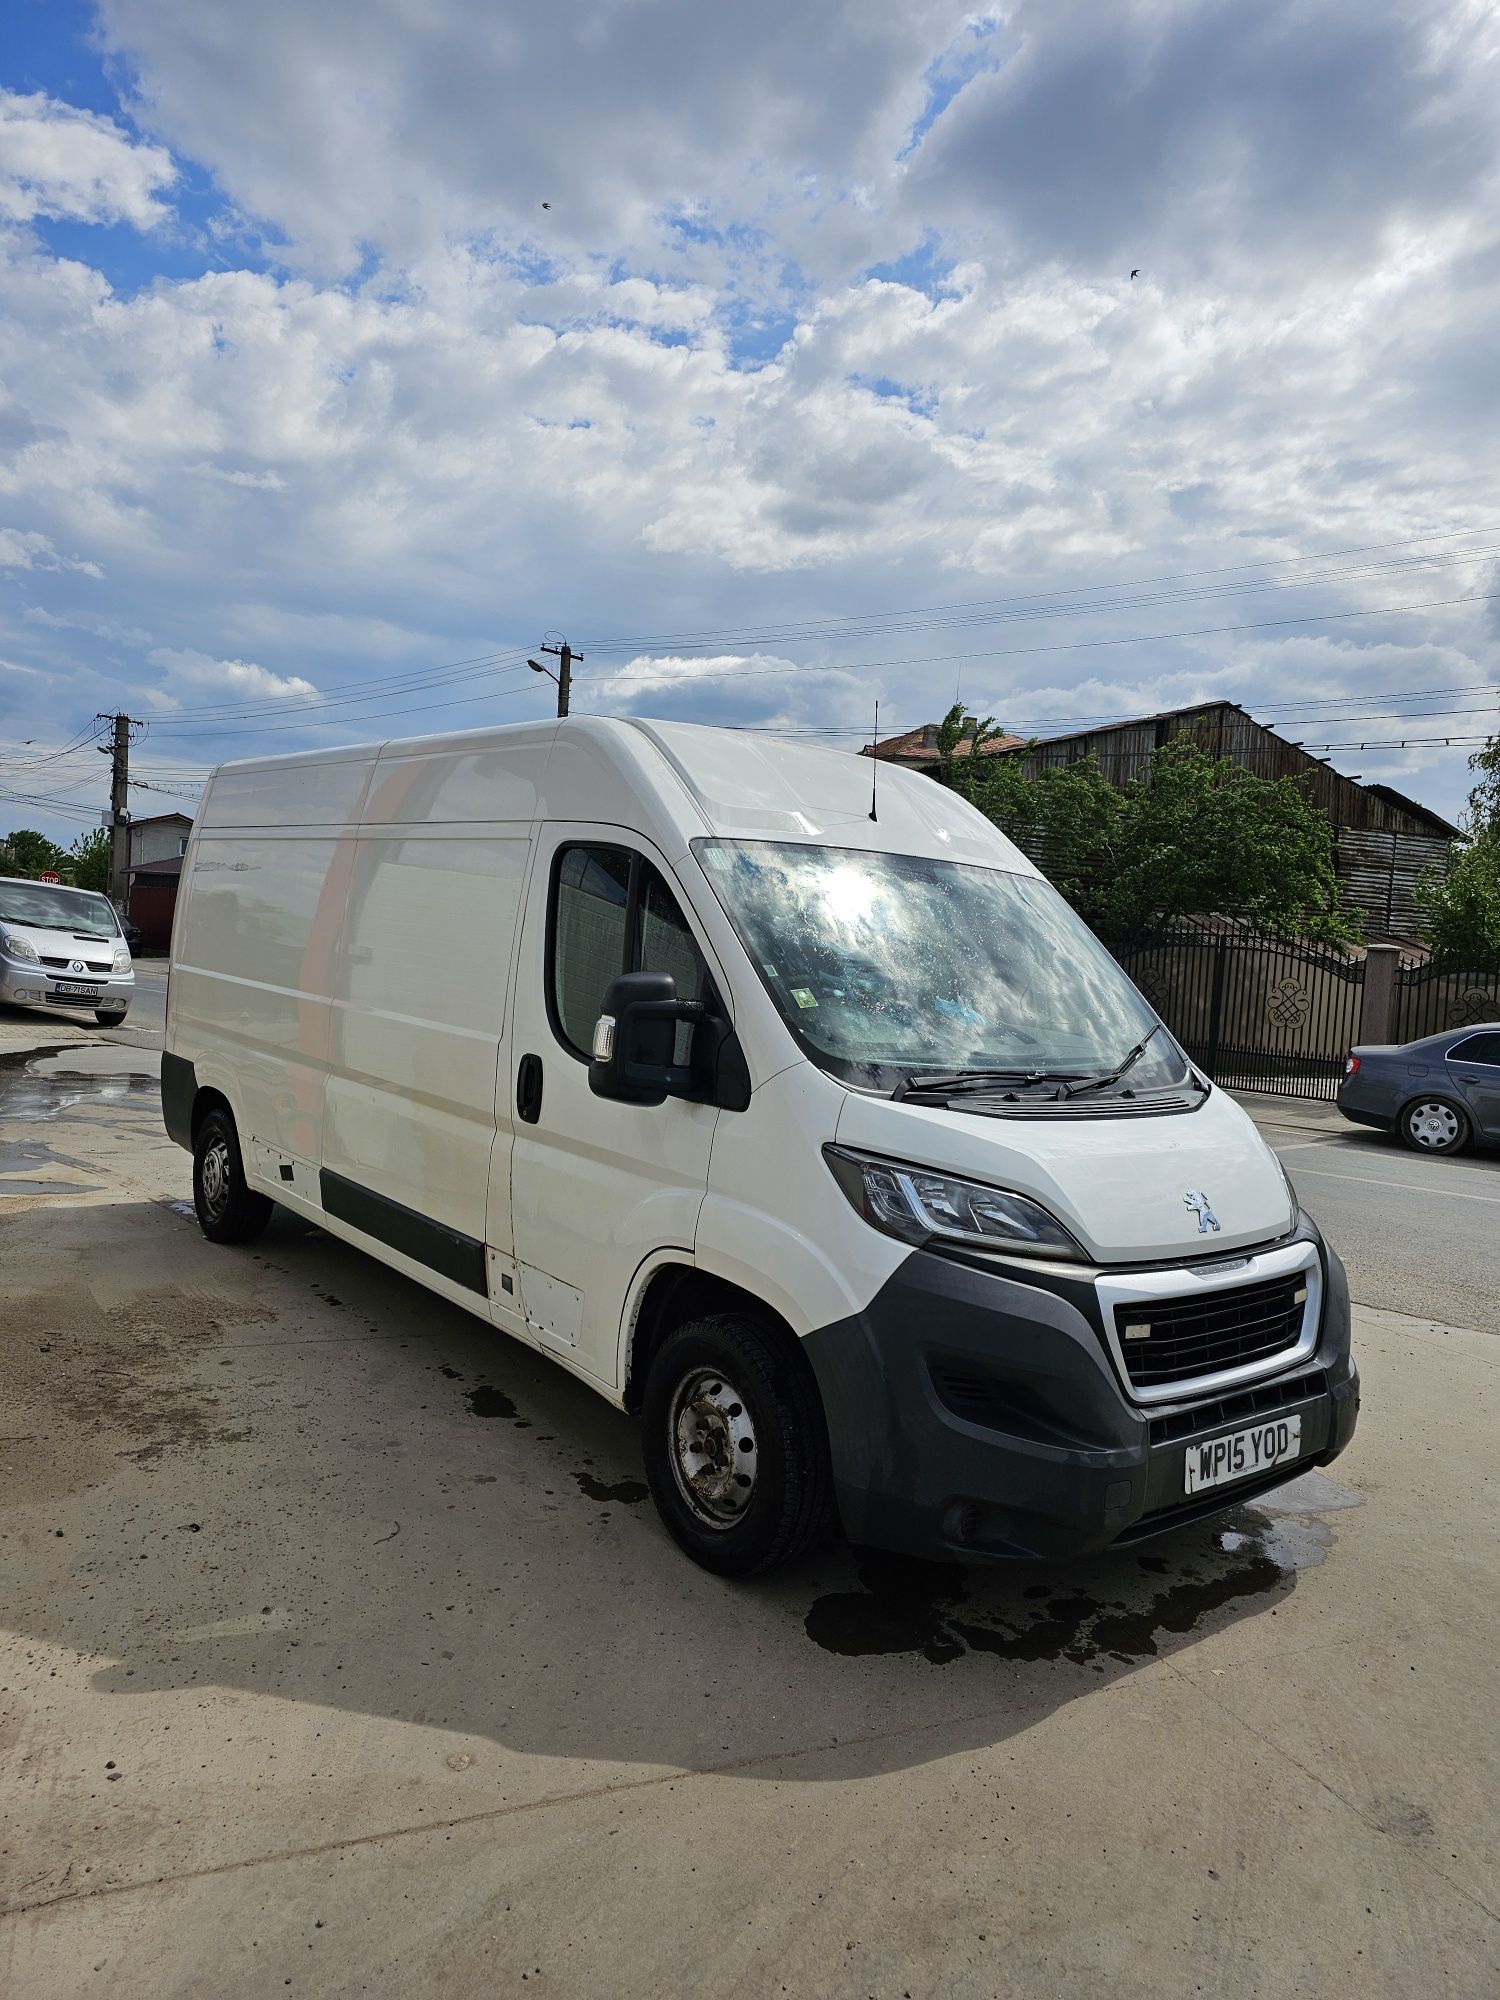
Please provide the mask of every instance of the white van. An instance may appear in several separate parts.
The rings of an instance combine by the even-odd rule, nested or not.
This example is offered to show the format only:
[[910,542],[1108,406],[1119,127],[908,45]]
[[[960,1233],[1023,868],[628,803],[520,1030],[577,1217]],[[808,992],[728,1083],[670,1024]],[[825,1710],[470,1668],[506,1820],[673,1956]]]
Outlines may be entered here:
[[576,719],[221,766],[208,784],[190,841],[176,920],[161,1083],[168,1132],[193,1153],[196,1210],[211,1239],[245,1241],[280,1202],[553,1358],[614,1403],[642,1416],[645,1469],[665,1526],[696,1561],[729,1576],[763,1571],[797,1553],[836,1511],[851,1540],[951,1558],[1058,1558],[1147,1536],[1330,1461],[1351,1438],[1359,1403],[1344,1275],[1245,1112],[1198,1074],[1140,994],[1029,861],[976,811],[929,779],[820,749],[684,724]]

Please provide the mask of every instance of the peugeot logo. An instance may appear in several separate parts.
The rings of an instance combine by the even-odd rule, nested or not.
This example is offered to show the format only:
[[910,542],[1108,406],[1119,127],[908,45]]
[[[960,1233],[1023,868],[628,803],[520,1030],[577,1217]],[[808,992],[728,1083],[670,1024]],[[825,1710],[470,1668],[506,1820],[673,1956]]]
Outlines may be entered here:
[[1221,1226],[1206,1196],[1202,1192],[1189,1190],[1184,1193],[1183,1200],[1186,1207],[1198,1215],[1198,1233],[1219,1232]]
[[85,962],[80,959],[74,959],[70,965],[70,970],[76,973],[81,973],[86,970]]

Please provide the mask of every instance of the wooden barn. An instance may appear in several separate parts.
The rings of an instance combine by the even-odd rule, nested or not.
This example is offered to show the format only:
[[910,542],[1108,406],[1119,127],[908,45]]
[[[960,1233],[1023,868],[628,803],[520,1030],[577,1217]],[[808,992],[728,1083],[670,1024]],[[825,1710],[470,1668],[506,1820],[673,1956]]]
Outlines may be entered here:
[[[1417,880],[1425,869],[1445,869],[1456,828],[1437,814],[1387,785],[1364,783],[1335,771],[1329,763],[1274,733],[1234,702],[1217,700],[1021,745],[1009,737],[996,746],[999,753],[1023,757],[1028,776],[1095,756],[1104,776],[1117,786],[1138,783],[1149,775],[1151,753],[1177,736],[1187,735],[1207,752],[1266,778],[1295,777],[1309,798],[1327,813],[1336,836],[1336,864],[1345,901],[1361,915],[1369,937],[1413,937],[1418,933]],[[883,759],[930,769],[936,754],[912,756],[909,746],[929,733],[915,730],[905,738],[882,740],[876,753]],[[929,730],[935,747],[936,725]]]

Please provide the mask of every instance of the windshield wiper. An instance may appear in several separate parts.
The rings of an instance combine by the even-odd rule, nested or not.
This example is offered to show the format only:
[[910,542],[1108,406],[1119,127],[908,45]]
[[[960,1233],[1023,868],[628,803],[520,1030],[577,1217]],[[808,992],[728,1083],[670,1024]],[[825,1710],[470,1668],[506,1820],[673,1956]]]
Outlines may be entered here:
[[1104,1088],[1120,1080],[1142,1056],[1153,1037],[1163,1029],[1164,1024],[1157,1022],[1112,1070],[1101,1075],[1076,1082],[1064,1090],[1063,1095],[1068,1098],[1085,1092]]
[[1076,1073],[1015,1069],[969,1069],[952,1072],[915,1072],[905,1077],[892,1093],[893,1102],[918,1096],[933,1095],[945,1098],[956,1095],[993,1090],[1006,1086],[1025,1085],[1047,1081],[1062,1082]]

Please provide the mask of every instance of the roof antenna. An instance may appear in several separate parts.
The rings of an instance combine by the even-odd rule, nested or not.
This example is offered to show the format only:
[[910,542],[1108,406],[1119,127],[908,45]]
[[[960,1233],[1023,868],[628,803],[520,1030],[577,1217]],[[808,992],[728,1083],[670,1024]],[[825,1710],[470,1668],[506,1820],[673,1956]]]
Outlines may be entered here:
[[877,695],[875,704],[874,738],[871,745],[872,768],[871,805],[869,817],[872,822],[877,822],[876,795],[876,781],[879,757],[879,701]]

